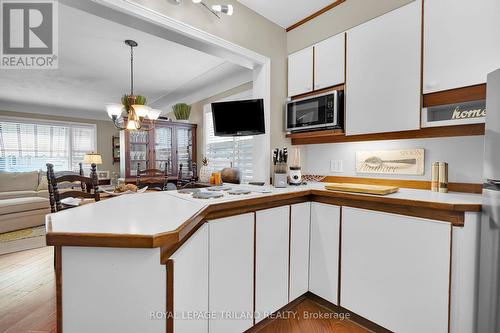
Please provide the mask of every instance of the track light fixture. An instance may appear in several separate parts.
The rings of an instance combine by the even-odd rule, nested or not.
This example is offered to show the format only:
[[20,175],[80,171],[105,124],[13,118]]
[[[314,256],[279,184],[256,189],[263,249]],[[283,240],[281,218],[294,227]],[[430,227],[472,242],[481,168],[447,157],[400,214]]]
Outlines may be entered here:
[[210,7],[201,0],[192,0],[192,2],[196,4],[200,4],[208,10],[218,18],[220,19],[221,18],[220,13],[230,16],[233,14],[234,10],[232,5],[231,4],[223,5],[214,5]]

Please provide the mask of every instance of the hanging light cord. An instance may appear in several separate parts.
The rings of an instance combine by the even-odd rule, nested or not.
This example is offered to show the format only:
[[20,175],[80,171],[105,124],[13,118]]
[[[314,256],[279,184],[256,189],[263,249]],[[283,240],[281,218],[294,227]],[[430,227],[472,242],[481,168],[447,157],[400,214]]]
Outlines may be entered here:
[[134,68],[133,64],[134,64],[133,50],[133,46],[132,45],[130,46],[131,50],[131,67],[130,65],[131,71],[131,96],[135,95],[134,94],[133,89],[134,91]]

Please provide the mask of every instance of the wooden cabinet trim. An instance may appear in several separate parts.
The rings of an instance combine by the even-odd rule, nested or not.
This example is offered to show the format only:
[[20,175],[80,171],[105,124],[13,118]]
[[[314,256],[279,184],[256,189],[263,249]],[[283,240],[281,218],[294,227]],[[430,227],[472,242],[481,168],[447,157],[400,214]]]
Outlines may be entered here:
[[484,135],[485,131],[485,124],[472,124],[470,125],[461,125],[437,127],[432,127],[415,130],[368,134],[354,135],[348,136],[339,132],[317,131],[322,133],[316,134],[316,132],[298,133],[289,134],[287,137],[292,139],[292,145],[316,144],[329,143],[357,142],[370,141],[392,140],[432,138],[443,137],[475,136]]
[[479,84],[475,85],[442,91],[432,93],[424,94],[423,97],[423,107],[429,107],[442,105],[459,103],[473,101],[482,100],[486,99],[486,84]]
[[322,14],[334,8],[344,2],[346,1],[344,0],[336,0],[331,4],[329,5],[324,7],[318,11],[310,15],[296,23],[287,28],[286,27],[286,32],[288,32],[304,24]]

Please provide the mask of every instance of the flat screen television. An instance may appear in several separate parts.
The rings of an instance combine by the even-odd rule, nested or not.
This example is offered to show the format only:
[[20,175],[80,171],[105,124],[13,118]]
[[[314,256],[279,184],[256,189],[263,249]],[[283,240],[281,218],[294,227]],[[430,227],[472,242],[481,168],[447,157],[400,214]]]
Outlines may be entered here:
[[215,136],[243,136],[265,134],[264,105],[263,99],[253,99],[251,100],[245,100],[224,102],[212,103],[212,113],[214,128],[214,132]]

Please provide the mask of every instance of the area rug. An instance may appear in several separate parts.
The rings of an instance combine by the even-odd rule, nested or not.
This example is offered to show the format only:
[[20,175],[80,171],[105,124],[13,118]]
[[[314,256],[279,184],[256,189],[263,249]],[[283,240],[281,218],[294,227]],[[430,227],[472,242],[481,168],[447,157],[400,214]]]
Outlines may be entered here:
[[42,247],[46,245],[45,236],[45,226],[38,226],[15,231],[0,234],[0,255],[14,252],[37,248]]

